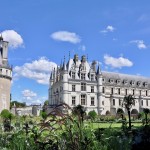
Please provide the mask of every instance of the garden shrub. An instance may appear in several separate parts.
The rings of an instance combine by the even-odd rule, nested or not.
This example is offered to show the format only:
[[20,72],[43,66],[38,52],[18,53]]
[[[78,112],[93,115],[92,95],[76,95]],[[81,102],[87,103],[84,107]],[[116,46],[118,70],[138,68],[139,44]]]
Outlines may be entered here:
[[96,114],[95,110],[93,110],[89,112],[88,115],[91,119],[93,122],[96,118],[97,116],[97,112]]

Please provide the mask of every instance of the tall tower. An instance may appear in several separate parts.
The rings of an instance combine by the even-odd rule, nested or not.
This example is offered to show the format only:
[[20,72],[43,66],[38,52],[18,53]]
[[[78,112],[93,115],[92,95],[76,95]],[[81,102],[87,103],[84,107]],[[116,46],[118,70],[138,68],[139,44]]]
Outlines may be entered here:
[[49,104],[52,105],[53,105],[53,100],[52,102],[53,98],[52,100],[52,94],[54,93],[52,93],[53,79],[53,74],[52,71],[50,76],[49,83]]
[[98,63],[97,76],[97,90],[98,104],[97,102],[98,108],[98,113],[101,114],[102,109],[103,111],[102,104],[102,74],[100,69],[100,65]]
[[62,70],[62,74],[63,78],[62,80],[63,94],[63,102],[68,104],[68,73],[66,65],[65,59],[64,57],[64,61]]
[[11,86],[12,72],[12,68],[13,67],[9,66],[8,61],[8,42],[3,40],[2,36],[0,36],[0,112],[4,109],[8,109],[9,111],[10,107],[10,90]]

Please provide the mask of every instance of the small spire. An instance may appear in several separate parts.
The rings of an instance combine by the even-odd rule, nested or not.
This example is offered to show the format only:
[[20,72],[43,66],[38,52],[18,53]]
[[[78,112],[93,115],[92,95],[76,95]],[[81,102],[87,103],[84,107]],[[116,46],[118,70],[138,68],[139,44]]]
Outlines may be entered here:
[[56,71],[58,75],[59,72],[59,68],[57,64],[57,71]]
[[69,52],[69,61],[70,59],[70,50]]
[[66,66],[65,57],[64,55],[64,61],[63,66],[63,70],[67,70]]
[[100,63],[98,63],[97,75],[100,74],[101,74],[100,65]]
[[60,69],[62,69],[62,60],[61,58]]
[[53,80],[53,73],[51,71],[50,79]]
[[87,55],[87,63],[88,61],[88,53]]

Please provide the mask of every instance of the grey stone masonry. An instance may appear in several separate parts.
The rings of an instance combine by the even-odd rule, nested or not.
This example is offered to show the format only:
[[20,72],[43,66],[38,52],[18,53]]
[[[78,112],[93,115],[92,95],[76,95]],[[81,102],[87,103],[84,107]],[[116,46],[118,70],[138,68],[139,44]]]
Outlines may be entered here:
[[11,99],[10,94],[11,83],[12,75],[12,67],[9,65],[8,60],[8,42],[3,40],[2,35],[0,38],[0,112],[4,109],[8,109],[9,111],[10,107],[10,97]]

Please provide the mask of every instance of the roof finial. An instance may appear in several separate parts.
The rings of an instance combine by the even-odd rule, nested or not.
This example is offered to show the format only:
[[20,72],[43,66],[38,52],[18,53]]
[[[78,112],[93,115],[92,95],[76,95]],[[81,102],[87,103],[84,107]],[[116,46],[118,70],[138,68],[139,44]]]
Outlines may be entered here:
[[70,50],[69,52],[69,61],[70,59]]
[[60,69],[62,68],[62,60],[61,58]]
[[97,75],[100,74],[101,74],[100,65],[99,61],[98,64]]
[[88,53],[87,55],[87,63],[88,61]]
[[65,56],[64,57],[64,61],[63,66],[63,70],[67,70],[66,67]]

